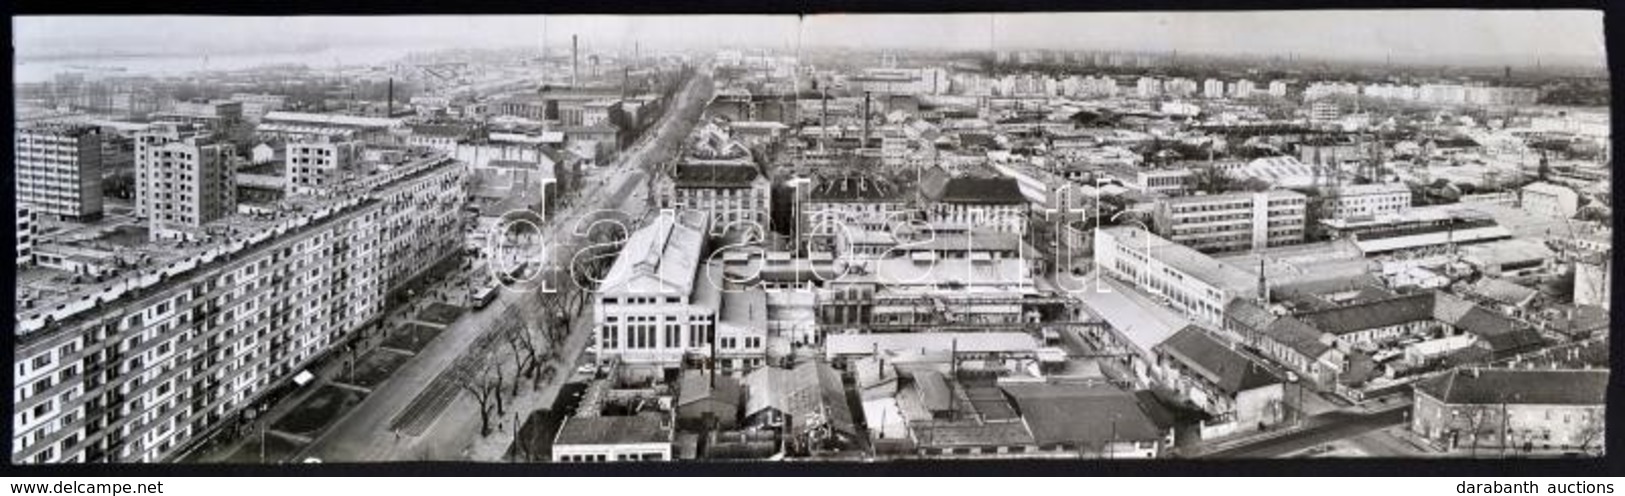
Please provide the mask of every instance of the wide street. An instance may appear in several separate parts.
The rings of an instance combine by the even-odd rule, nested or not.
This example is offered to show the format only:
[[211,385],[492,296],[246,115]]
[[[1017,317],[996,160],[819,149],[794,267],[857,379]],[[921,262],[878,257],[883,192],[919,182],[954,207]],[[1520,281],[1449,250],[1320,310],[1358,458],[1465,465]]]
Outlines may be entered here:
[[[480,419],[476,400],[460,389],[420,435],[396,432],[390,425],[440,374],[450,368],[481,335],[490,330],[504,307],[536,295],[506,289],[492,305],[469,313],[452,323],[437,339],[371,393],[361,404],[312,442],[297,459],[315,458],[331,462],[442,460],[469,460],[479,438]],[[566,209],[553,214],[544,229],[553,254],[571,253],[586,240],[562,235],[564,228],[575,228],[569,221],[595,210],[622,211],[635,220],[645,207],[646,172],[669,158],[693,126],[711,91],[709,78],[699,73],[685,84],[659,122],[618,156],[617,160],[594,173]],[[571,319],[572,328],[560,354],[559,373],[538,391],[531,391],[528,384],[521,387],[520,405],[510,405],[503,419],[492,419],[494,441],[513,438],[515,406],[549,404],[586,346],[591,334],[591,316],[585,312]],[[503,430],[495,432],[500,422]]]
[[1307,427],[1257,441],[1205,453],[1199,456],[1209,458],[1265,458],[1278,457],[1303,450],[1318,445],[1342,439],[1360,436],[1369,432],[1403,423],[1410,408],[1398,407],[1376,412],[1366,413],[1351,411],[1335,411],[1313,416],[1306,420]]

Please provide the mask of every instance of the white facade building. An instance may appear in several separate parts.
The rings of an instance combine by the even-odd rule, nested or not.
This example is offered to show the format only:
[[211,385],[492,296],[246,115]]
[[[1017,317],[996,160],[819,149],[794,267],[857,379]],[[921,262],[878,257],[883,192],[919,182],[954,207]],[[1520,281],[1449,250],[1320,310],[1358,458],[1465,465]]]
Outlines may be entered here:
[[1410,208],[1412,203],[1412,193],[1409,187],[1402,183],[1371,184],[1344,186],[1339,188],[1336,197],[1327,199],[1327,213],[1329,218],[1340,219],[1400,212]]

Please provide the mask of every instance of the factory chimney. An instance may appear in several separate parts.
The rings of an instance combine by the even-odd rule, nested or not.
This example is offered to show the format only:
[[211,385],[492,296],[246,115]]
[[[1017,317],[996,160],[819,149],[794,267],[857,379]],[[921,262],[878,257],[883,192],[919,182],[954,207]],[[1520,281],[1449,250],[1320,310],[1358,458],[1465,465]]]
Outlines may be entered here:
[[573,34],[572,37],[572,72],[571,87],[578,87],[579,83],[578,77],[579,75],[579,55],[578,36]]
[[388,79],[386,94],[386,113],[385,118],[390,118],[394,116],[393,111],[393,104],[394,100],[393,95],[393,78]]
[[860,148],[868,148],[869,140],[871,93],[868,90],[864,93],[863,116],[863,123],[861,144]]

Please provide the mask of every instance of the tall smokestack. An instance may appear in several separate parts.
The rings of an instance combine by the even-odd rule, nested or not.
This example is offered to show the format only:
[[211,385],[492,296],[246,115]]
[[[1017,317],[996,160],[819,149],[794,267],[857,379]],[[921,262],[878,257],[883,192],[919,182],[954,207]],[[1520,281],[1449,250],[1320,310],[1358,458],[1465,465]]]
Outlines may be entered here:
[[820,118],[821,136],[821,143],[827,143],[830,136],[828,126],[828,102],[827,87],[821,87],[821,114]]
[[864,95],[862,133],[861,148],[868,148],[869,140],[870,114],[871,94],[869,91],[865,91]]
[[578,36],[573,34],[572,37],[572,73],[571,86],[576,88],[579,84],[579,53]]
[[387,85],[386,96],[387,100],[386,105],[386,113],[385,117],[388,118],[393,117],[393,78],[389,78]]

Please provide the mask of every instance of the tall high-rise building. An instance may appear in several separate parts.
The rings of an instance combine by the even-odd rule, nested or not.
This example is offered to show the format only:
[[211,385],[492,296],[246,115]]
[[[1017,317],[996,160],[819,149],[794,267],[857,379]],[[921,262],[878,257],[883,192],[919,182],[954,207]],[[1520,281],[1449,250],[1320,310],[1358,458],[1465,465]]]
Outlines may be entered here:
[[31,208],[18,204],[15,208],[16,226],[16,265],[20,267],[33,263],[33,253],[34,239],[37,233],[37,221]]
[[1269,83],[1268,88],[1268,92],[1272,97],[1282,98],[1287,96],[1288,88],[1287,82],[1282,80],[1274,80]]
[[1222,80],[1210,78],[1204,81],[1203,88],[1203,96],[1207,98],[1223,98],[1225,95],[1225,84]]
[[199,246],[155,244],[145,251],[153,258],[140,267],[113,272],[110,285],[82,285],[67,293],[20,287],[16,326],[12,458],[13,463],[152,462],[171,460],[255,408],[380,320],[390,295],[464,247],[462,210],[467,166],[441,157],[383,172],[378,183],[284,218],[235,218],[239,228]]
[[152,223],[155,232],[162,232],[171,227],[188,226],[197,227],[235,212],[236,204],[235,166],[234,162],[235,150],[232,144],[216,141],[212,134],[181,130],[178,126],[139,132],[136,139],[136,181],[137,215]]
[[1161,95],[1163,91],[1163,80],[1151,77],[1141,77],[1137,80],[1136,87],[1137,96],[1144,98],[1153,98]]
[[59,125],[52,124],[28,126],[18,130],[16,136],[16,202],[31,207],[36,214],[55,216],[63,219],[83,221],[99,218],[103,212],[101,181],[101,135],[99,129],[93,126]]
[[362,152],[358,143],[337,141],[325,139],[315,139],[307,141],[287,143],[285,153],[286,190],[293,194],[311,194],[326,191],[339,181],[342,173],[351,168]]
[[1256,91],[1256,86],[1254,82],[1246,79],[1240,79],[1234,83],[1232,87],[1231,96],[1235,98],[1250,98]]

